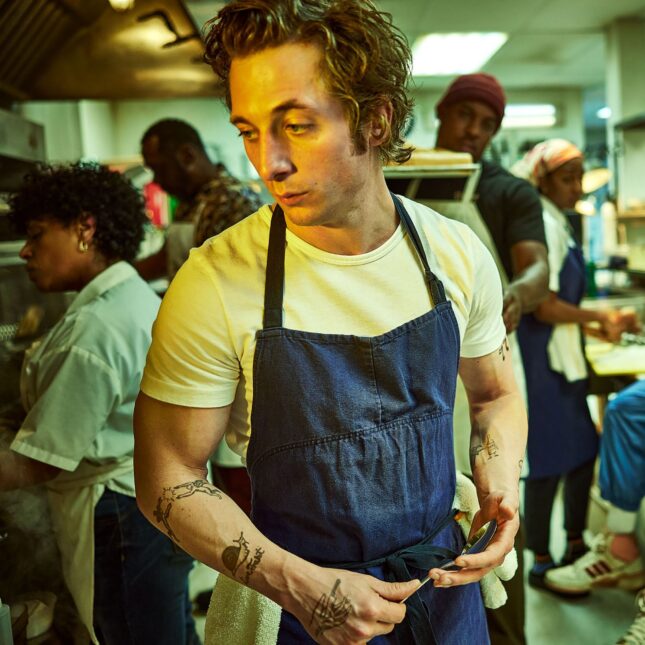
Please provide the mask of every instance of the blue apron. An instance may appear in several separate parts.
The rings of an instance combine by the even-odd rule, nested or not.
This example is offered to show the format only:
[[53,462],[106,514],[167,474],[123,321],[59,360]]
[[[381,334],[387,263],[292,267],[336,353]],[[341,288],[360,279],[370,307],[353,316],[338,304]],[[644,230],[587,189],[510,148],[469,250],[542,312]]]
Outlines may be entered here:
[[[396,209],[417,250],[436,308],[382,335],[371,337],[303,332],[282,327],[285,238],[284,214],[278,206],[272,217],[267,263],[263,328],[257,334],[253,373],[252,433],[246,458],[252,485],[252,521],[268,538],[292,553],[321,566],[344,566],[388,580],[425,576],[429,568],[462,548],[464,538],[450,511],[456,487],[452,439],[452,413],[460,346],[457,322],[440,281],[431,272],[417,233],[400,201],[394,197]],[[392,634],[372,639],[372,644],[482,644],[489,643],[480,589],[478,584],[436,590],[430,583],[408,601],[407,618],[414,613],[416,636],[411,631],[408,620]],[[278,642],[282,644],[313,642],[294,616],[283,610]]]
[[[528,434],[527,455],[530,480],[566,474],[596,457],[598,450],[598,436],[587,405],[588,379],[570,382],[561,374],[552,370],[548,360],[547,348],[553,329],[553,325],[538,321],[532,314],[524,315],[518,328],[518,334],[525,370],[528,400]],[[560,286],[558,298],[578,306],[585,292],[585,265],[582,250],[578,246],[570,248],[559,274]]]

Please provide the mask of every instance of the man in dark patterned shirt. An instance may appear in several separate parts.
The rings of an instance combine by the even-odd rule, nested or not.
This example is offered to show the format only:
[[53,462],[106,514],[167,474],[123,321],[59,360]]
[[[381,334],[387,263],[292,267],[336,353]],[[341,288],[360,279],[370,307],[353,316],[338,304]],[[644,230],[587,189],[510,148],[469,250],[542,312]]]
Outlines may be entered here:
[[151,279],[166,275],[171,279],[186,259],[191,248],[200,244],[258,209],[261,205],[260,195],[229,174],[224,165],[211,163],[197,130],[186,122],[175,119],[164,119],[153,124],[143,135],[141,143],[144,163],[154,174],[154,182],[160,185],[163,190],[180,200],[172,224],[168,227],[165,244],[159,252],[138,262],[135,267],[144,278]]

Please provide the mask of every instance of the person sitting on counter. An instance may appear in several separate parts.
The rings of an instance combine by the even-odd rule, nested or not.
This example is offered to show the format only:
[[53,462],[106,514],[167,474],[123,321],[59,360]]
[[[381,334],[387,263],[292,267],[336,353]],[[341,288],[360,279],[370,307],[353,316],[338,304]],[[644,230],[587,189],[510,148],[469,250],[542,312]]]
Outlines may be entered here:
[[[406,91],[412,55],[402,33],[368,0],[296,2],[289,0],[245,0],[229,2],[210,24],[206,56],[223,81],[231,119],[243,140],[247,154],[275,200],[193,251],[169,287],[159,312],[135,414],[135,471],[139,506],[153,524],[207,565],[277,603],[279,643],[430,643],[489,642],[480,587],[475,584],[510,553],[518,526],[518,480],[525,447],[526,415],[511,365],[502,315],[502,290],[492,256],[469,228],[388,190],[382,169],[386,161],[405,162],[411,155],[401,136],[413,104]],[[452,442],[452,409],[458,370],[468,392],[473,417],[474,477],[481,507],[471,530],[496,519],[498,532],[483,553],[456,557],[460,572],[436,567],[461,552],[465,541],[452,512],[456,478]],[[223,437],[246,461],[253,489],[251,519],[206,478],[206,462]],[[433,584],[418,585],[430,571]],[[208,613],[217,613],[217,594]]]
[[131,417],[160,300],[130,265],[141,243],[146,218],[142,197],[122,175],[99,165],[79,163],[68,167],[46,167],[27,175],[21,189],[11,197],[9,217],[16,229],[28,237],[20,253],[32,282],[43,292],[79,292],[61,320],[26,352],[21,385],[26,416],[8,451],[0,452],[0,490],[9,490],[40,484],[46,484],[65,580],[92,641],[104,645],[143,644],[191,645],[198,643],[187,594],[188,575],[194,561],[151,526],[136,507],[132,457],[134,446]]
[[568,566],[550,569],[545,575],[545,585],[548,589],[566,597],[581,597],[601,588],[614,587],[630,590],[640,590],[636,597],[637,615],[625,634],[617,641],[617,645],[638,645],[645,642],[645,569],[637,532],[638,514],[645,497],[645,381],[640,380],[621,391],[610,402],[605,411],[600,452],[599,485],[602,498],[609,503],[606,531],[595,536],[589,551]]
[[581,197],[584,155],[573,143],[563,139],[550,139],[535,145],[512,169],[513,173],[535,184],[541,195],[550,269],[549,296],[534,312],[523,317],[518,332],[525,370],[528,399],[529,430],[527,455],[528,475],[525,484],[524,510],[528,548],[535,553],[535,563],[529,575],[529,584],[545,588],[545,574],[556,565],[549,550],[552,507],[559,482],[564,478],[565,529],[567,534],[567,547],[560,564],[570,565],[587,551],[583,540],[590,490],[598,448],[598,435],[587,404],[588,374],[582,335],[583,327],[593,323],[600,326],[593,332],[615,342],[633,323],[633,316],[616,311],[580,307],[586,284],[585,265],[582,250],[575,240],[564,210],[573,208]]
[[260,195],[231,175],[223,164],[212,162],[197,131],[190,124],[178,119],[163,119],[150,126],[141,139],[141,150],[144,163],[154,174],[154,181],[166,192],[181,201],[168,228],[164,245],[157,253],[137,261],[135,265],[141,276],[148,280],[165,277],[171,280],[187,258],[190,250],[258,209],[261,205]]

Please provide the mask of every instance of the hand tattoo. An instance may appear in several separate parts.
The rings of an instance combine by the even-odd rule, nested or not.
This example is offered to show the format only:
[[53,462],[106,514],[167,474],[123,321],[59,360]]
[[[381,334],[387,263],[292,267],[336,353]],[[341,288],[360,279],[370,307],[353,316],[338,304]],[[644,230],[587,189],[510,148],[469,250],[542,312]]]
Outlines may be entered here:
[[506,353],[510,352],[510,347],[508,343],[508,339],[506,337],[498,350],[498,353],[501,357],[504,362],[506,359]]
[[[250,559],[250,550],[249,543],[244,537],[242,531],[239,538],[233,541],[234,545],[226,548],[222,553],[222,560],[226,568],[230,571],[234,578],[237,577],[246,585],[260,563],[264,554],[264,550],[260,547],[256,547],[254,557]],[[244,571],[240,570],[244,564]]]
[[353,608],[350,600],[347,596],[343,596],[339,589],[341,579],[337,579],[329,595],[322,594],[312,613],[310,625],[317,623],[315,633],[316,637],[320,636],[323,632],[344,624]]
[[206,480],[201,479],[191,482],[187,482],[176,486],[163,489],[162,495],[158,499],[157,506],[153,514],[158,523],[163,524],[169,538],[178,543],[181,542],[170,526],[169,520],[170,514],[175,501],[191,496],[196,493],[202,493],[222,499],[222,491],[214,486]]

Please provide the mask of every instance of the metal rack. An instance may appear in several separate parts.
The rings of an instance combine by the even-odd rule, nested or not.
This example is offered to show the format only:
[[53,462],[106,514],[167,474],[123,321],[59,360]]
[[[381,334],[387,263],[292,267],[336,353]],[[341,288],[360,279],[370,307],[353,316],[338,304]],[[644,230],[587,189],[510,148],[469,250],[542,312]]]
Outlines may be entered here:
[[[453,185],[456,189],[451,197],[444,197],[440,199],[464,203],[473,201],[475,197],[475,192],[481,172],[481,165],[477,163],[469,163],[465,164],[445,164],[411,165],[389,166],[383,170],[387,181],[394,188],[394,192],[398,192],[411,199],[421,201],[425,199],[422,184],[428,180],[459,180]],[[400,186],[404,186],[405,190],[395,190]]]

